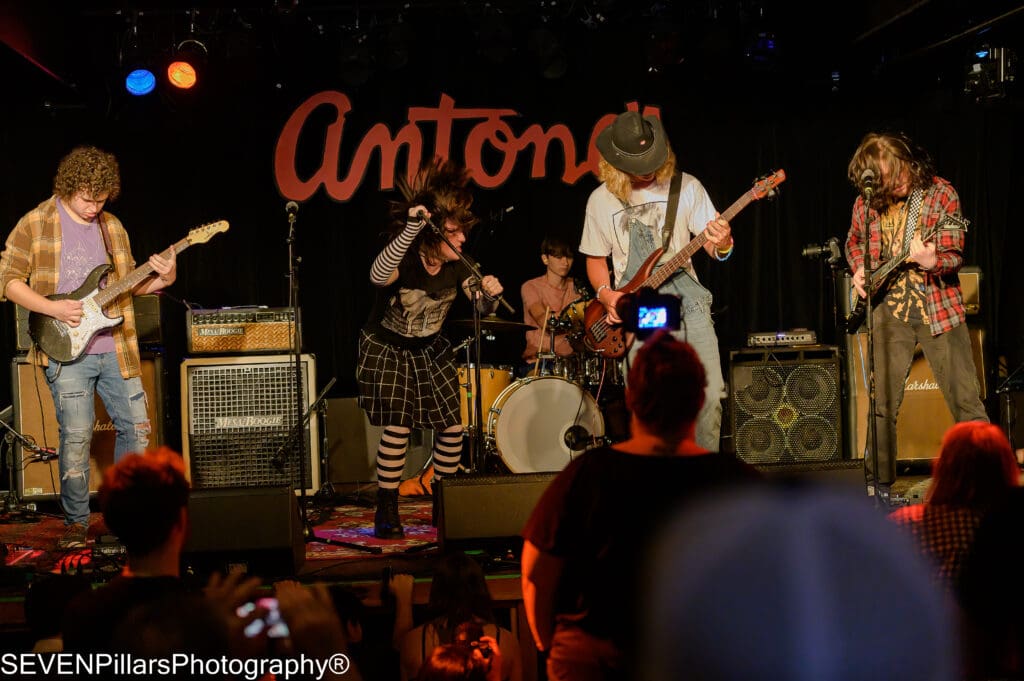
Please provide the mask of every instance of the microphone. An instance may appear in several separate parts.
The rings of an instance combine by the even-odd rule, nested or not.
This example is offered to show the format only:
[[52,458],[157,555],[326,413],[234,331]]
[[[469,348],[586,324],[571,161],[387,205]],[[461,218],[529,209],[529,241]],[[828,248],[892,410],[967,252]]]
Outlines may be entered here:
[[298,204],[294,201],[288,201],[285,206],[287,214],[290,216],[295,216],[297,213],[299,208]]
[[573,451],[579,451],[585,449],[592,439],[590,432],[582,426],[578,425],[574,425],[566,431],[563,438],[566,445]]
[[870,198],[874,192],[875,186],[875,179],[876,179],[874,171],[870,168],[865,168],[861,175],[860,180],[862,191],[866,197]]

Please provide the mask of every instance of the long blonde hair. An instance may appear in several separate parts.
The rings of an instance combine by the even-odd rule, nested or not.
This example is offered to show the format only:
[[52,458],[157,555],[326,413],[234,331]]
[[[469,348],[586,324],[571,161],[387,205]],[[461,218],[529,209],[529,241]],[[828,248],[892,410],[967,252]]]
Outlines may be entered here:
[[[599,159],[598,168],[598,178],[607,185],[610,192],[617,198],[623,201],[628,201],[632,191],[632,180],[633,176],[614,167],[603,156]],[[669,146],[665,162],[659,167],[655,174],[656,181],[660,184],[667,182],[675,171],[676,161],[673,151]]]

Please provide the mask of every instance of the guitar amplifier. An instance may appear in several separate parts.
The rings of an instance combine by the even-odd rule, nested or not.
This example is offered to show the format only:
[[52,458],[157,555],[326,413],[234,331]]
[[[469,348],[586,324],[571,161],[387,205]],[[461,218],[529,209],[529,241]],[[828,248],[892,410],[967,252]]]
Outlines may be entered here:
[[206,310],[194,309],[187,312],[187,328],[188,352],[195,354],[253,353],[290,351],[294,348],[295,328],[294,311],[290,308],[243,307]]

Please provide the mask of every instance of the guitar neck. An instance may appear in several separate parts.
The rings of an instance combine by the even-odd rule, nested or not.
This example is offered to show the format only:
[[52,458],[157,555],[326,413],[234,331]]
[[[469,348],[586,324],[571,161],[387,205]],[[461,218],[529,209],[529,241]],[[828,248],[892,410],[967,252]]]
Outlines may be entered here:
[[[102,289],[95,295],[94,299],[101,309],[122,294],[133,289],[141,282],[152,274],[154,270],[148,261],[138,267],[123,278]],[[179,254],[191,245],[186,237],[172,245],[175,253]],[[159,254],[166,259],[170,257],[172,247],[169,247]]]
[[[681,267],[699,250],[707,243],[706,229],[695,237],[680,251],[656,270],[639,287],[649,287],[657,289]],[[725,221],[729,222],[754,200],[754,194],[752,190],[745,193],[720,215]]]

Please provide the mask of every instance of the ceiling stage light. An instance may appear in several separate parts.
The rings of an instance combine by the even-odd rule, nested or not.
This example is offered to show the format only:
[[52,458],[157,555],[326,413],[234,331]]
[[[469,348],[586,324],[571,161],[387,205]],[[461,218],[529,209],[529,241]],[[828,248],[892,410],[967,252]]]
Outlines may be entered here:
[[131,71],[125,78],[125,86],[128,92],[135,96],[143,96],[149,94],[155,89],[156,81],[155,75],[149,69],[139,68]]
[[190,89],[197,83],[197,74],[195,68],[188,62],[179,60],[171,63],[168,67],[167,73],[169,81],[173,86],[183,89]]
[[177,45],[174,58],[167,70],[168,79],[172,86],[182,89],[189,89],[197,85],[199,72],[205,62],[207,55],[207,47],[198,40],[189,38]]

